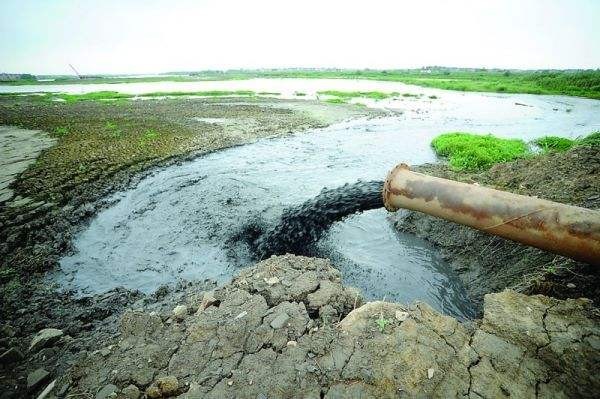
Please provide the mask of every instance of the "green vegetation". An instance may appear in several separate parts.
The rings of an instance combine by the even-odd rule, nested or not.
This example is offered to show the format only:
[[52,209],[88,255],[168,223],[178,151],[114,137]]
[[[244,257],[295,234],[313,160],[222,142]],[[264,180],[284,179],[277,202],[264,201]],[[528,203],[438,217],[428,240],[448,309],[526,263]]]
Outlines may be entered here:
[[437,99],[439,98],[435,95],[431,95],[427,98],[432,99]]
[[330,98],[323,101],[333,104],[345,104],[349,101],[347,99],[341,98]]
[[576,139],[571,139],[554,136],[545,136],[537,139],[531,142],[541,148],[543,152],[561,152],[577,146],[600,146],[600,132],[594,132],[585,137],[581,137]]
[[[449,158],[450,166],[457,171],[475,171],[487,169],[496,164],[534,155],[525,142],[519,139],[506,139],[495,137],[491,135],[481,135],[458,132],[441,134],[435,138],[431,144],[437,155]],[[533,140],[531,143],[541,148],[543,153],[564,151],[577,146],[600,146],[600,132],[595,132],[575,140],[556,136],[546,136]]]
[[69,133],[69,129],[67,127],[63,126],[57,126],[54,131],[55,135],[59,136],[59,137],[67,135]]
[[12,85],[33,84],[59,84],[120,83],[172,81],[241,80],[255,78],[310,78],[363,79],[400,82],[422,86],[444,89],[467,91],[569,95],[600,99],[600,70],[572,70],[518,71],[432,67],[433,68],[402,70],[345,70],[333,69],[317,70],[311,69],[251,70],[205,71],[190,73],[181,73],[152,77],[99,77],[80,80],[73,77],[59,77],[56,81],[42,82],[25,80],[3,83]]
[[435,151],[439,156],[448,157],[451,167],[455,170],[466,170],[470,171],[477,170],[486,169],[497,163],[509,161],[526,156],[529,153],[527,145],[524,141],[517,139],[508,139],[498,138],[491,135],[481,135],[456,132],[443,134],[435,138],[431,144]]
[[110,135],[114,138],[120,138],[123,136],[123,132],[115,123],[108,121],[107,121],[105,125],[106,129],[109,131]]
[[377,91],[369,91],[365,92],[357,91],[344,91],[328,90],[323,91],[319,91],[318,94],[333,96],[340,98],[346,99],[359,98],[367,98],[376,100],[380,100],[398,96],[400,94],[396,92],[388,93]]
[[533,140],[533,143],[541,148],[543,152],[558,151],[565,151],[569,149],[575,145],[575,141],[570,139],[561,137],[553,136],[545,136],[540,138]]
[[70,103],[81,101],[93,101],[115,99],[128,98],[132,97],[131,95],[117,92],[115,91],[101,91],[97,92],[93,92],[82,94],[68,94],[62,93],[54,95],[50,94],[45,95],[53,100],[61,100]]
[[273,95],[274,96],[278,96],[282,94],[279,92],[266,92],[262,91],[264,92],[259,92],[256,94],[261,95],[265,95],[269,96]]
[[385,329],[385,327],[392,321],[389,319],[387,319],[383,317],[383,314],[380,314],[380,316],[376,321],[376,323],[381,333],[383,333]]
[[592,133],[585,137],[577,140],[577,145],[592,147],[600,147],[600,131],[599,131]]
[[306,96],[306,93],[302,92],[299,92],[298,91],[294,92],[294,95],[297,96]]
[[160,135],[158,132],[152,129],[149,129],[144,132],[140,140],[141,145],[142,144],[146,144],[154,141],[158,139]]

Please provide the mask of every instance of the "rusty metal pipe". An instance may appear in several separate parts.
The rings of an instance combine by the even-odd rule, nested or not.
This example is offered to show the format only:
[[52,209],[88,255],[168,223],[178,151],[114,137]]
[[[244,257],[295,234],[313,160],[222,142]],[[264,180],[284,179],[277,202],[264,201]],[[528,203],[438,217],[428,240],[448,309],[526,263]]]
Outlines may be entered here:
[[482,231],[598,266],[600,265],[600,211],[561,204],[537,198],[505,192],[477,185],[457,182],[410,171],[407,165],[399,164],[388,175],[383,187],[383,199],[386,209],[392,212],[402,208],[418,211],[475,228]]

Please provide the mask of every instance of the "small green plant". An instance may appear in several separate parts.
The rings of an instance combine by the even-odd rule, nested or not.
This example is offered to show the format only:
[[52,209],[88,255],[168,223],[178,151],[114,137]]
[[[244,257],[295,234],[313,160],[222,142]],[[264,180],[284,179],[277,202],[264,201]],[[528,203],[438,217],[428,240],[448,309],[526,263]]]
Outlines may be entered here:
[[527,145],[523,140],[517,139],[506,139],[495,137],[491,135],[481,135],[459,132],[443,134],[435,138],[431,143],[437,155],[449,158],[450,166],[456,170],[470,170],[470,171],[487,169],[495,164],[509,161],[527,156],[529,152]]
[[379,318],[376,321],[376,323],[381,333],[383,333],[385,328],[391,321],[390,319],[387,319],[383,317],[383,313],[381,313]]
[[152,129],[149,129],[144,132],[140,141],[141,144],[146,144],[150,142],[152,142],[158,139],[160,134],[156,131]]
[[429,98],[430,99],[438,99],[438,96],[434,95],[430,95]]
[[298,91],[294,92],[294,95],[297,96],[306,96],[306,93],[302,92],[299,92]]
[[272,96],[270,95],[277,96],[282,94],[279,92],[266,92],[262,91],[264,92],[260,92],[256,94],[261,95]]
[[56,127],[54,133],[58,136],[62,137],[67,135],[69,133],[69,129],[68,128],[63,126],[64,127]]
[[402,97],[413,97],[415,98],[420,96],[418,94],[408,93],[404,93],[403,92]]
[[114,123],[109,121],[105,124],[106,129],[110,132],[110,135],[114,138],[121,138],[123,134],[122,130]]

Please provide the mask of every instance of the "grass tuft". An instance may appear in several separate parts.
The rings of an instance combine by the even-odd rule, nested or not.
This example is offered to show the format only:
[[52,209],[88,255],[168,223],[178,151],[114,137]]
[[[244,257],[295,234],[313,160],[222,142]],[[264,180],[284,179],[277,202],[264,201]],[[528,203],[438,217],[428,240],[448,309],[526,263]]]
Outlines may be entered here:
[[517,139],[508,139],[498,138],[491,135],[481,135],[459,132],[443,134],[435,138],[431,144],[438,156],[448,157],[450,165],[454,170],[462,170],[471,171],[487,169],[496,163],[505,162],[524,157],[529,153],[527,145],[523,140]]
[[541,148],[543,152],[547,152],[556,151],[560,152],[565,151],[571,148],[575,145],[576,141],[566,138],[554,136],[546,136],[533,140],[533,143]]

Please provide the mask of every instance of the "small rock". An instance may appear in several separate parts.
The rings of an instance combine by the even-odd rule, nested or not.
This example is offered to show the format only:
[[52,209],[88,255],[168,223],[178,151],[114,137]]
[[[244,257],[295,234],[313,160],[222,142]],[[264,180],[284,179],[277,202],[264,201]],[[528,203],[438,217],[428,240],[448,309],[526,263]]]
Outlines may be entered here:
[[401,322],[405,321],[409,316],[409,314],[410,313],[398,310],[395,313],[395,318],[399,321]]
[[233,381],[231,380],[230,379],[227,383],[228,386],[232,386],[233,385]]
[[576,285],[573,283],[567,283],[567,288],[572,289],[576,288]]
[[13,347],[14,348],[10,348],[0,355],[0,365],[5,366],[15,363],[23,359],[23,355],[17,348]]
[[28,374],[27,379],[27,389],[31,391],[35,390],[49,378],[50,374],[45,370],[40,368]]
[[159,389],[162,395],[167,397],[172,396],[176,394],[179,388],[179,383],[177,378],[173,376],[169,376],[160,378],[156,381],[156,385]]
[[187,315],[188,313],[188,309],[186,305],[177,305],[173,310],[173,315],[176,320],[180,321],[184,319]]
[[428,378],[429,379],[433,378],[434,374],[434,370],[433,368],[429,368],[427,372]]
[[29,351],[34,353],[57,342],[63,335],[63,331],[58,329],[48,328],[49,329],[44,329],[38,332],[34,338],[33,338],[29,348]]
[[141,393],[137,386],[136,386],[132,384],[122,389],[122,394],[128,399],[139,399]]
[[264,280],[267,284],[271,286],[276,284],[279,283],[279,278],[275,276],[276,277],[267,278],[269,279],[265,278]]
[[215,303],[217,302],[217,300],[214,295],[214,294],[213,290],[208,292],[204,293],[202,301],[198,309],[198,313],[199,312],[209,307]]
[[145,392],[147,397],[151,399],[160,399],[162,396],[161,392],[157,386],[153,385],[149,387],[148,387]]
[[287,323],[289,319],[289,316],[285,313],[280,313],[271,321],[270,326],[274,329],[278,329],[284,327]]
[[116,397],[116,394],[117,388],[115,385],[111,384],[107,384],[95,395],[95,399],[107,399],[111,398]]
[[287,343],[288,348],[289,347],[295,347],[297,346],[297,342],[293,340],[289,341]]

